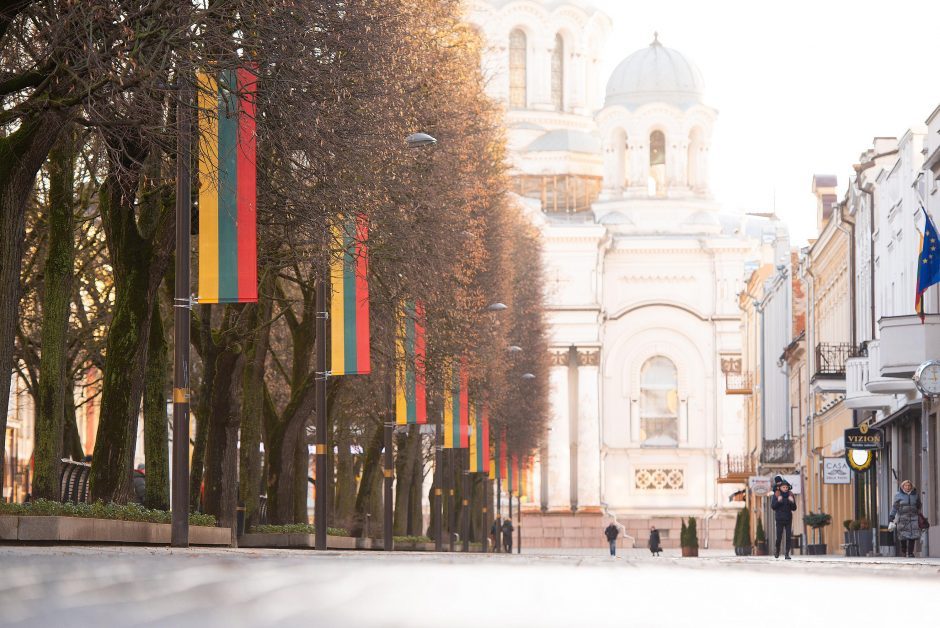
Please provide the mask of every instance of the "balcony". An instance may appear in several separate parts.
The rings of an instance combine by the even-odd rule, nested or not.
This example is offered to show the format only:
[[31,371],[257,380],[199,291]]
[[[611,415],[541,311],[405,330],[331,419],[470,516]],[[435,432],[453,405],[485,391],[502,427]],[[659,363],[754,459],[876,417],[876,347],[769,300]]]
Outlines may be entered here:
[[858,410],[876,410],[890,407],[892,403],[891,395],[873,394],[867,387],[870,380],[871,364],[872,364],[870,355],[849,358],[846,362],[846,391],[845,404],[848,408]]
[[849,343],[820,343],[815,347],[816,369],[813,379],[814,392],[826,393],[831,392],[846,392],[846,362],[854,353],[854,347]]
[[882,368],[883,359],[882,350],[882,340],[873,340],[868,342],[868,357],[869,361],[868,380],[864,387],[871,393],[883,396],[890,400],[892,395],[912,392],[915,388],[911,379],[907,378],[884,376]]
[[726,373],[726,394],[731,395],[748,395],[752,394],[753,384],[751,375],[748,373]]
[[727,454],[725,462],[719,462],[719,473],[718,484],[746,484],[749,477],[756,474],[756,470],[750,457],[745,455],[733,455]]
[[763,440],[760,458],[762,464],[771,465],[792,465],[794,461],[794,453],[793,440],[789,438],[783,438],[781,439],[767,439]]
[[935,359],[937,347],[940,347],[940,315],[928,315],[922,324],[918,315],[883,317],[878,322],[880,332],[881,350],[880,375],[884,377],[895,377],[909,379],[920,364],[930,359]]

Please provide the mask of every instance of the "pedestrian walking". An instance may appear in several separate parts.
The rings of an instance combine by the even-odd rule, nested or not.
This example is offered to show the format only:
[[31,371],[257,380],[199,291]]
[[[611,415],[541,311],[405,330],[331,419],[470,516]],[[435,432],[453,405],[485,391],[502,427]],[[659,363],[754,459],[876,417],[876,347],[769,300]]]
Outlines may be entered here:
[[492,539],[492,545],[493,549],[492,551],[497,553],[501,550],[500,534],[502,523],[501,516],[497,515],[492,523],[490,532]]
[[922,502],[918,492],[910,480],[903,480],[894,500],[892,509],[889,516],[889,530],[895,530],[898,541],[898,556],[914,557],[915,544],[928,524],[922,513]]
[[660,555],[662,550],[660,532],[653,526],[651,525],[648,546],[653,556],[656,556]]
[[787,481],[780,478],[771,501],[771,507],[775,512],[776,536],[774,557],[779,558],[781,546],[781,537],[785,536],[784,558],[789,561],[792,541],[792,526],[793,512],[797,507],[794,496],[791,491],[792,487]]
[[511,553],[512,551],[513,534],[514,528],[511,519],[507,518],[503,522],[501,531],[503,539],[503,545],[505,553]]
[[616,557],[616,542],[619,535],[619,530],[613,519],[605,529],[604,532],[609,544],[610,554],[612,557]]

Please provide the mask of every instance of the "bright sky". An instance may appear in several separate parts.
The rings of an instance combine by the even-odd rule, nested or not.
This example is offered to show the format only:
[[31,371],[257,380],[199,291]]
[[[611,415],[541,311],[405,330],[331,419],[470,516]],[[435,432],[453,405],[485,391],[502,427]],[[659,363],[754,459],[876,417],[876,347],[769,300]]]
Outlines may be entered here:
[[650,42],[656,30],[662,43],[687,55],[704,74],[706,103],[720,111],[712,149],[711,174],[713,190],[726,210],[767,211],[774,209],[789,224],[794,245],[815,235],[815,201],[810,192],[813,173],[837,174],[842,196],[857,158],[875,136],[900,136],[908,129],[922,124],[940,101],[940,0],[791,0],[787,2],[756,2],[752,0],[588,0],[611,17],[613,26],[604,61],[605,79],[624,57]]

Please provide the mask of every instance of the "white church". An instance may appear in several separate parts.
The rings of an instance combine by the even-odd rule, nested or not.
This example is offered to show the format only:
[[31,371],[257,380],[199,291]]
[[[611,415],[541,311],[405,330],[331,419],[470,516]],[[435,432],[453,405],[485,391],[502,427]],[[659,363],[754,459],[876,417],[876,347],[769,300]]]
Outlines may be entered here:
[[677,547],[680,517],[697,516],[700,546],[729,548],[738,505],[729,498],[744,486],[718,484],[720,461],[745,452],[744,411],[741,397],[725,394],[725,374],[740,368],[741,339],[739,299],[748,271],[781,255],[779,225],[769,220],[723,213],[709,190],[709,155],[717,112],[705,102],[703,76],[690,59],[655,36],[620,62],[601,90],[600,55],[612,27],[608,16],[579,2],[520,0],[469,0],[468,16],[487,42],[483,63],[491,95],[503,103],[515,190],[544,236],[552,361],[552,417],[546,445],[540,453],[534,498],[524,505],[523,544],[532,547],[603,547],[602,529],[611,516],[624,526],[629,541],[644,547],[651,524],[660,529],[664,547]]

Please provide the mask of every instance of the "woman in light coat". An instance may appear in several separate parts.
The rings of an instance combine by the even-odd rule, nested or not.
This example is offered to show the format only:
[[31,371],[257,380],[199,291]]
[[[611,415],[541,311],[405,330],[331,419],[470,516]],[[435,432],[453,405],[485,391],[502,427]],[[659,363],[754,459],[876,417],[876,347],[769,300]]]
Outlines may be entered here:
[[914,557],[914,549],[916,541],[920,538],[921,534],[919,523],[919,516],[922,512],[922,503],[917,491],[910,480],[904,480],[901,484],[898,492],[895,497],[889,517],[889,521],[896,531],[898,542],[898,556]]

